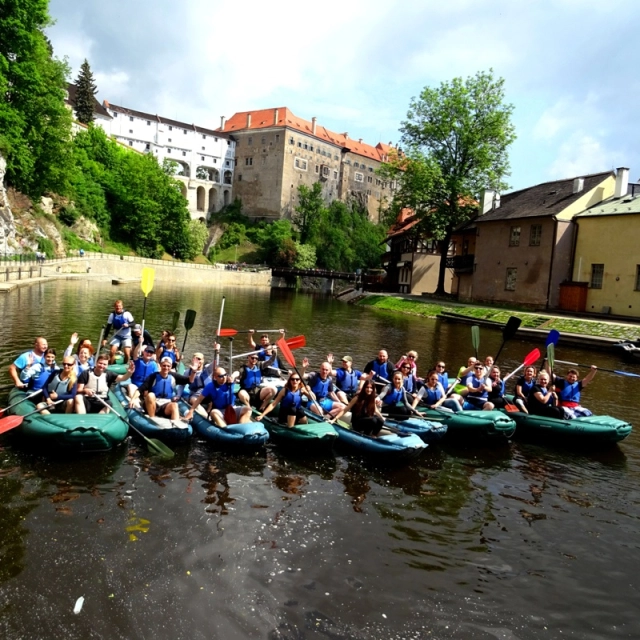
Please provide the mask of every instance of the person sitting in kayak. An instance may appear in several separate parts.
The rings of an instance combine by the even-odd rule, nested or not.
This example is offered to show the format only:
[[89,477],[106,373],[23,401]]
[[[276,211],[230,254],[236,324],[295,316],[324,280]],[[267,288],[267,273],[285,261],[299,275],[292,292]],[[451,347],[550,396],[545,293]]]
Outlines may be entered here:
[[391,380],[391,384],[387,384],[382,390],[377,397],[381,404],[381,411],[393,418],[400,420],[408,418],[414,411],[409,401],[407,393],[403,385],[403,373],[397,370],[392,376]]
[[356,432],[375,437],[381,434],[386,435],[392,433],[383,429],[385,419],[378,408],[376,402],[376,393],[374,383],[370,380],[365,380],[358,394],[352,398],[346,407],[336,414],[334,418],[328,422],[332,424],[336,422],[344,413],[351,411],[351,425]]
[[366,364],[363,373],[367,374],[368,378],[373,380],[377,391],[379,391],[392,379],[394,371],[394,367],[389,361],[388,352],[382,348],[378,354],[377,358],[371,361]]
[[269,349],[271,354],[267,360],[259,361],[259,354],[251,354],[247,356],[246,363],[239,367],[237,380],[240,385],[240,390],[238,394],[238,400],[248,407],[252,406],[258,408],[262,411],[277,393],[277,387],[270,385],[263,386],[263,382],[265,373],[277,360],[277,347],[273,344]]
[[28,363],[20,376],[27,381],[27,386],[30,391],[35,391],[42,390],[52,373],[59,371],[59,367],[56,364],[56,350],[53,348],[48,348],[45,353],[44,358],[44,362],[33,362],[31,354],[29,354]]
[[40,363],[44,364],[44,357],[48,347],[47,339],[41,336],[36,338],[33,349],[30,351],[22,353],[9,367],[9,374],[15,386],[19,388],[26,389],[28,382],[28,378],[26,374],[22,378],[22,375],[27,365],[32,365],[36,363]]
[[[334,416],[346,406],[337,397],[335,386],[330,375],[332,370],[330,363],[325,361],[321,365],[318,371],[304,374],[307,385],[315,397],[315,402],[311,403],[309,407],[314,413],[321,415],[323,411]],[[303,358],[303,368],[308,367],[309,363],[308,358]]]
[[523,375],[518,378],[515,389],[514,403],[521,412],[529,413],[527,406],[528,397],[533,387],[536,383],[536,372],[535,367],[529,366],[524,369]]
[[558,396],[558,404],[564,411],[566,418],[571,419],[579,417],[587,417],[593,415],[591,411],[585,408],[580,405],[581,394],[581,390],[589,384],[595,376],[598,368],[593,364],[590,371],[582,381],[578,380],[579,375],[577,369],[570,369],[567,373],[565,378],[553,375],[552,381]]
[[485,376],[485,365],[477,361],[473,366],[473,375],[467,380],[467,395],[466,393],[463,409],[468,410],[492,410],[494,406],[488,399],[488,395],[492,388],[491,384]]
[[172,369],[176,369],[181,359],[181,355],[176,345],[176,338],[175,334],[168,332],[164,337],[162,342],[156,350],[156,358],[159,363],[164,358],[169,358],[172,363]]
[[113,326],[115,332],[110,344],[110,364],[115,363],[116,355],[119,349],[124,353],[124,363],[128,362],[130,358],[132,345],[131,327],[135,321],[131,313],[125,310],[122,300],[116,300],[114,304],[114,310],[108,317],[107,324],[105,330],[102,346],[106,346],[108,334]]
[[[331,371],[331,375],[335,377],[336,394],[338,398],[343,404],[347,404],[352,397],[357,393],[363,373],[358,370],[354,370],[352,365],[353,361],[351,357],[347,355],[342,358],[340,367]],[[332,353],[327,354],[327,361],[333,366],[334,357]]]
[[271,402],[256,418],[259,422],[279,404],[279,409],[278,422],[290,428],[298,424],[307,424],[308,420],[304,410],[301,405],[302,387],[302,382],[300,376],[294,372],[290,376],[285,385]]
[[403,386],[408,393],[415,397],[419,389],[423,385],[419,381],[412,368],[409,362],[404,362],[399,369],[403,375]]
[[400,370],[403,364],[410,364],[411,374],[417,378],[417,364],[418,354],[416,350],[411,350],[404,354],[396,364],[395,367],[396,370]]
[[134,346],[132,354],[132,360],[134,364],[134,370],[131,376],[129,384],[125,388],[125,394],[129,399],[132,406],[139,407],[139,389],[150,375],[159,371],[159,367],[154,358],[155,352],[153,345],[145,346],[141,350],[141,343],[139,342]]
[[[77,393],[77,377],[75,369],[76,361],[71,355],[63,357],[62,369],[51,373],[46,383],[43,388],[44,401],[38,405],[41,414],[58,413],[70,413],[73,411],[75,398]],[[61,400],[60,404],[53,404]]]
[[75,367],[76,377],[78,377],[85,371],[89,370],[95,366],[95,362],[93,354],[93,347],[86,345],[79,349],[78,353],[74,356],[75,360]]
[[79,414],[105,413],[109,411],[98,398],[110,405],[109,398],[109,389],[112,384],[117,383],[129,378],[133,372],[134,367],[133,362],[129,362],[129,367],[126,373],[118,375],[114,372],[106,370],[110,359],[107,355],[98,355],[94,368],[86,370],[78,376],[77,393],[74,402],[75,412]]
[[560,419],[564,419],[564,414],[563,409],[557,406],[557,394],[549,387],[550,379],[550,374],[543,370],[538,375],[536,383],[532,388],[527,400],[528,413],[532,415],[536,415]]
[[140,387],[140,393],[143,398],[146,411],[150,418],[157,416],[176,420],[180,419],[179,406],[179,397],[176,387],[180,385],[185,385],[189,383],[189,376],[178,374],[172,370],[173,362],[170,357],[166,356],[160,360],[159,371],[149,375]]
[[212,380],[207,383],[202,392],[193,405],[184,416],[184,420],[189,420],[201,404],[209,405],[208,417],[219,427],[226,428],[230,422],[234,422],[229,418],[234,418],[235,422],[246,423],[251,422],[251,408],[244,406],[235,406],[235,395],[233,391],[233,382],[232,377],[227,375],[223,367],[216,367]]
[[487,399],[496,409],[501,409],[505,407],[507,403],[504,397],[505,391],[505,384],[500,375],[501,373],[499,367],[493,365],[489,373],[488,380],[491,386]]
[[413,410],[421,401],[429,408],[436,409],[442,406],[454,412],[462,411],[462,407],[457,400],[446,396],[446,391],[440,382],[440,378],[437,371],[433,370],[428,372],[425,384],[418,392],[412,405]]
[[95,360],[93,356],[94,351],[91,340],[87,338],[78,339],[78,333],[74,332],[71,336],[69,345],[68,345],[63,354],[63,358],[72,355],[74,346],[77,344],[75,358],[77,361],[77,357],[81,349],[85,347],[89,348],[91,355],[88,362],[88,367],[93,367],[95,364]]
[[461,366],[457,375],[457,381],[454,387],[454,392],[463,398],[468,394],[467,382],[473,377],[474,368],[475,364],[479,362],[474,356],[468,357],[467,366]]
[[[261,362],[265,361],[271,358],[272,353],[270,339],[268,334],[262,334],[260,337],[260,347],[257,346],[253,338],[255,330],[250,330],[248,334],[249,343],[252,349],[259,349],[258,356],[258,360]],[[264,369],[262,373],[266,377],[280,378],[280,364],[276,356],[269,368]],[[280,330],[280,334],[284,336],[284,330]]]
[[142,347],[151,346],[153,349],[154,343],[151,335],[145,327],[144,334],[143,336],[142,331],[142,326],[139,324],[134,324],[132,328],[132,343],[133,347],[140,344],[142,349]]

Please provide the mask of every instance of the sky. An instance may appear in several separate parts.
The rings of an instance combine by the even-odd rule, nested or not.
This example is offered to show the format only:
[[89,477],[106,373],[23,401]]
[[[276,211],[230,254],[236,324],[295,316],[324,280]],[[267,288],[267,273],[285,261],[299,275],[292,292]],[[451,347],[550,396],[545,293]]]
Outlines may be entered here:
[[375,145],[378,141],[399,143],[409,104],[424,88],[491,69],[505,80],[506,101],[514,105],[513,122],[518,136],[510,151],[511,175],[506,179],[512,189],[627,166],[632,181],[640,181],[640,71],[640,39],[637,33],[640,4],[635,0],[375,0],[269,1],[169,0],[50,0],[49,12],[56,23],[47,30],[57,58],[67,57],[73,81],[84,58],[88,59],[98,86],[98,99],[210,128],[218,128],[223,115],[228,118],[238,111],[285,106],[307,121],[316,116],[320,125]]

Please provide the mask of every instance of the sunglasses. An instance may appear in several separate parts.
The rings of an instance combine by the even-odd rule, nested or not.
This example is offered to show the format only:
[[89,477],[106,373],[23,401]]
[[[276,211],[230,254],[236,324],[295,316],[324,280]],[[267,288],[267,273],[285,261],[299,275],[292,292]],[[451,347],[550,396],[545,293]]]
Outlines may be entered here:
[[168,339],[167,342],[171,343],[175,342],[175,339]]
[[197,356],[194,356],[194,359],[200,361],[202,361],[202,358]]
[[74,366],[75,363],[68,363],[64,362],[63,365],[63,367],[70,367]]
[[221,378],[226,378],[227,374],[225,373],[223,374],[216,374],[216,376],[214,377]]
[[410,356],[406,356],[411,359],[415,359],[417,357],[413,355],[408,355]]
[[290,378],[290,380],[295,382],[299,382],[302,380],[299,378]]
[[485,368],[482,366],[475,366],[474,369],[477,370],[482,370]]
[[435,368],[445,368],[445,365],[439,364],[435,366],[437,367]]

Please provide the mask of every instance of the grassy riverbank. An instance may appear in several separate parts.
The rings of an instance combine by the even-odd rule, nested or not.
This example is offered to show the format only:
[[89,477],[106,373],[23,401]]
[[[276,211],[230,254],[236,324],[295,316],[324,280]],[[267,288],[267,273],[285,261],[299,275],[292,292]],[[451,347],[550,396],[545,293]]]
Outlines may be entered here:
[[418,300],[412,300],[390,296],[368,295],[355,304],[391,311],[426,317],[436,317],[443,312],[455,313],[461,315],[482,320],[488,320],[504,324],[511,315],[521,318],[523,327],[545,330],[555,329],[563,333],[568,333],[616,339],[638,339],[640,335],[640,327],[636,325],[620,324],[616,322],[553,316],[549,315],[500,308],[457,305],[448,305],[444,303],[425,302]]

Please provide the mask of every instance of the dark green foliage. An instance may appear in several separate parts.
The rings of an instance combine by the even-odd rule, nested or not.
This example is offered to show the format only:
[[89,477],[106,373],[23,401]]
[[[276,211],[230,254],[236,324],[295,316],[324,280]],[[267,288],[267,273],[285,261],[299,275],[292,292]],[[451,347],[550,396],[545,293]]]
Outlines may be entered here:
[[80,215],[78,211],[75,207],[71,206],[65,206],[60,209],[58,216],[58,219],[64,224],[70,228],[76,222]]
[[299,204],[295,207],[295,213],[293,217],[293,221],[299,231],[301,243],[314,242],[318,235],[322,218],[325,211],[324,201],[322,195],[322,187],[320,183],[316,181],[310,190],[305,184],[298,187]]
[[95,96],[97,89],[88,61],[85,59],[81,66],[79,74],[76,80],[76,98],[75,111],[77,120],[84,124],[90,124],[94,119],[94,106]]
[[64,193],[68,188],[68,176],[71,164],[70,144],[71,114],[64,103],[68,70],[66,63],[52,58],[51,48],[42,30],[50,24],[47,0],[13,0],[0,2],[0,146],[7,155],[7,178],[9,183],[28,195],[38,197],[46,191]]
[[39,251],[45,253],[47,258],[52,259],[56,257],[55,245],[54,245],[53,241],[48,238],[42,237],[37,237],[38,249]]
[[237,222],[232,222],[227,228],[217,245],[220,249],[225,249],[232,246],[240,244],[247,240],[246,229],[245,224]]

